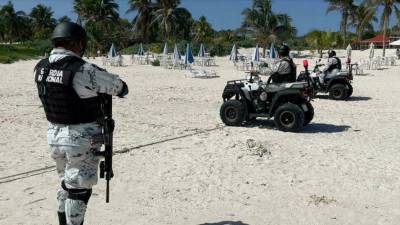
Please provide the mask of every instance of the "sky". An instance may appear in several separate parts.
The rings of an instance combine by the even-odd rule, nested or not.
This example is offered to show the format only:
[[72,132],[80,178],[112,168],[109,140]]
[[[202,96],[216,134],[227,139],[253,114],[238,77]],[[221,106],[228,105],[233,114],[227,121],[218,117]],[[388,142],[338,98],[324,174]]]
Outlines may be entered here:
[[[312,30],[316,29],[328,31],[335,31],[339,30],[341,15],[335,11],[326,15],[326,10],[328,5],[325,0],[273,0],[273,11],[277,13],[286,13],[293,18],[294,24],[298,30],[298,35],[303,35]],[[253,0],[181,0],[181,5],[189,10],[194,18],[197,19],[203,14],[216,30],[227,29],[235,29],[240,27],[243,20],[242,11],[246,8],[250,8]],[[73,0],[4,0],[0,0],[0,6],[5,4],[9,1],[13,3],[16,10],[22,10],[29,13],[31,9],[38,4],[43,4],[51,7],[54,12],[54,17],[58,18],[65,15],[69,16],[75,21],[76,15],[73,11]],[[135,13],[126,13],[129,6],[127,0],[116,0],[120,7],[119,9],[121,17],[131,20],[135,15]],[[393,19],[392,24],[396,21]]]

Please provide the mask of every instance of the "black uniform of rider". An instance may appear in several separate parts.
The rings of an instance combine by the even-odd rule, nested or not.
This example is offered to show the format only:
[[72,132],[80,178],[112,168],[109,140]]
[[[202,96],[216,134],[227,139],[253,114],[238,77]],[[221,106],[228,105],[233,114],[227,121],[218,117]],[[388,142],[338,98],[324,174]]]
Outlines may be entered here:
[[277,83],[288,83],[295,82],[296,80],[296,66],[290,56],[289,57],[290,49],[287,45],[283,45],[279,48],[278,52],[280,60],[275,66],[273,69],[273,73],[271,74],[272,80],[272,82]]

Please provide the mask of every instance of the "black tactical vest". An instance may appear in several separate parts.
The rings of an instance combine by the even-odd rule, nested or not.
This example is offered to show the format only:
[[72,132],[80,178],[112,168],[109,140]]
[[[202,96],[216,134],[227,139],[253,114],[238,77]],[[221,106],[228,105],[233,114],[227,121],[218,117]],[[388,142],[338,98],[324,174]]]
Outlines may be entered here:
[[286,74],[281,74],[277,73],[272,75],[273,76],[272,81],[275,83],[289,83],[296,82],[297,71],[296,66],[293,61],[292,59],[284,58],[280,59],[287,62],[290,64],[290,69],[291,67],[290,73]]
[[39,97],[43,105],[47,119],[50,122],[60,124],[72,124],[87,123],[96,121],[98,118],[100,110],[100,97],[85,98],[85,99],[79,97],[72,85],[75,73],[82,67],[85,62],[80,58],[72,56],[69,56],[51,64],[47,58],[42,60],[35,66],[35,80],[37,84]]
[[327,71],[330,72],[331,72],[335,69],[341,70],[342,69],[341,60],[337,57],[332,57],[335,58],[337,60],[337,64],[334,64],[329,67]]

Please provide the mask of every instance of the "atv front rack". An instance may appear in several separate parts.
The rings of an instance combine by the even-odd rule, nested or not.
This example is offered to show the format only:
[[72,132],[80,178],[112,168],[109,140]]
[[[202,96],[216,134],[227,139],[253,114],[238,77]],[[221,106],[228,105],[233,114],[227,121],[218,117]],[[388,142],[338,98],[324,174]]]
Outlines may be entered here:
[[229,85],[242,84],[248,82],[248,79],[242,79],[238,80],[235,80],[227,81],[228,86]]

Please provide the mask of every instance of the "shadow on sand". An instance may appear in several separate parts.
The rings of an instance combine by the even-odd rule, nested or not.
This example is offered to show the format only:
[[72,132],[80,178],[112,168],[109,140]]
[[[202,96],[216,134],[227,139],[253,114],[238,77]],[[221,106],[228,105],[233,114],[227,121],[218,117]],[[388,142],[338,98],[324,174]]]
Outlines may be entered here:
[[221,77],[217,75],[215,76],[198,76],[192,78],[201,79],[214,79],[219,78]]
[[351,96],[350,98],[345,101],[367,101],[372,99],[371,97],[361,96]]
[[[361,96],[352,96],[346,100],[343,101],[367,101],[372,99],[371,97]],[[316,98],[321,99],[326,99],[334,101],[336,100],[334,100],[329,97],[329,95],[316,95]]]
[[[351,128],[351,126],[343,125],[338,125],[319,123],[315,123],[311,122],[311,123],[304,127],[304,129],[298,133],[337,133],[346,131]],[[260,120],[254,120],[250,122],[246,123],[244,127],[248,128],[252,128],[257,127],[261,129],[277,129],[275,125],[273,119],[269,120],[261,119],[263,120],[258,119]]]
[[304,133],[337,133],[346,131],[351,128],[351,126],[343,125],[338,125],[319,123],[312,123],[312,121],[309,125],[305,126],[303,131],[301,132]]
[[222,221],[220,222],[212,223],[208,223],[198,224],[201,225],[249,225],[249,224],[241,222],[242,221]]

